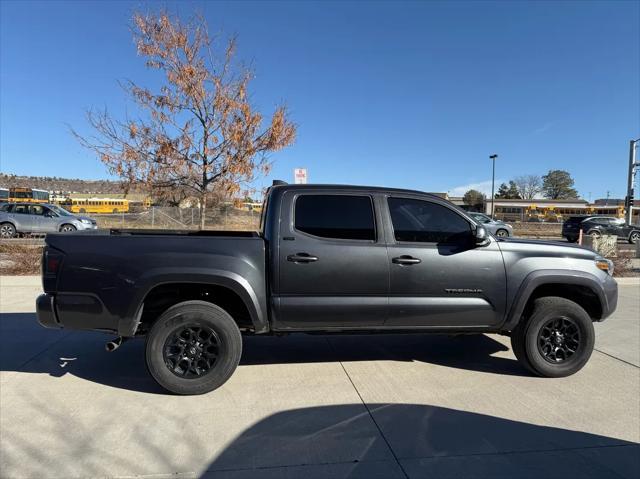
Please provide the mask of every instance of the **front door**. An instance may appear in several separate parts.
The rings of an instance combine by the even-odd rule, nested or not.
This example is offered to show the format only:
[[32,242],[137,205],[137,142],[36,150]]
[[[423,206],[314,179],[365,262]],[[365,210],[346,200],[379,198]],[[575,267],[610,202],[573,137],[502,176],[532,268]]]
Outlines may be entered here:
[[505,270],[501,252],[493,238],[486,246],[476,246],[473,233],[474,226],[461,214],[445,203],[407,197],[389,197],[386,202],[393,229],[388,247],[388,259],[390,266],[390,284],[389,317],[385,325],[397,327],[467,328],[496,326],[502,322],[505,312],[506,286]]
[[38,204],[33,204],[29,206],[29,212],[33,226],[33,232],[39,233],[47,231],[46,226],[46,222],[51,219],[45,217],[45,212],[49,211],[48,208]]
[[302,193],[290,190],[283,198],[279,239],[278,280],[274,297],[276,316],[274,320],[276,329],[304,329],[351,328],[381,326],[386,320],[389,271],[385,242],[376,226],[379,222],[372,195],[313,191]]

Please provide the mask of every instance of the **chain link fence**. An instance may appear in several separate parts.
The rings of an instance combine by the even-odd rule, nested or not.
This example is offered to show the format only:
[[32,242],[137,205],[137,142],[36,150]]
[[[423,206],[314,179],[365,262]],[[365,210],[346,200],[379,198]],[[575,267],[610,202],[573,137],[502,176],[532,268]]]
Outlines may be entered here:
[[[196,208],[162,207],[152,207],[139,212],[91,215],[97,222],[98,228],[105,229],[200,229],[200,209]],[[255,210],[243,210],[231,207],[225,206],[210,208],[205,211],[205,229],[247,231],[259,229],[260,217],[260,212]]]

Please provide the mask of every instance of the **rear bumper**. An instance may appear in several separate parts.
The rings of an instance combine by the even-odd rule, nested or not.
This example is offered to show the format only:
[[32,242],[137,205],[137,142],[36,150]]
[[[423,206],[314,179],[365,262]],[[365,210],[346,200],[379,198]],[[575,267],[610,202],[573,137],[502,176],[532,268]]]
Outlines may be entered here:
[[62,328],[56,317],[53,301],[54,300],[53,296],[46,294],[41,294],[36,300],[36,311],[38,323],[42,326],[48,328]]
[[114,332],[118,330],[118,319],[109,314],[101,301],[97,296],[90,294],[64,294],[60,293],[55,295],[45,293],[40,295],[36,301],[36,313],[39,324],[47,328],[61,328],[77,330],[96,330]]

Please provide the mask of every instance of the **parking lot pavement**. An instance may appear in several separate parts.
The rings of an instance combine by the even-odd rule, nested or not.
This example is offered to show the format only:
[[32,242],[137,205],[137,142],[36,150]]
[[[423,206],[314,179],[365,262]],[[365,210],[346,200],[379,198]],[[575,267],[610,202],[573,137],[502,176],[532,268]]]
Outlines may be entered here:
[[97,333],[46,330],[37,326],[32,309],[40,287],[38,278],[0,278],[0,466],[0,478],[127,477],[131,476],[244,478],[321,477],[411,478],[416,477],[582,477],[636,477],[640,476],[640,287],[636,284],[621,284],[618,312],[597,326],[596,351],[582,372],[563,380],[530,377],[513,358],[507,337],[491,335],[457,337],[417,335],[292,336],[245,339],[242,363],[230,381],[219,390],[200,397],[177,397],[164,394],[145,372],[143,340],[132,340],[113,353],[103,352],[107,336]]

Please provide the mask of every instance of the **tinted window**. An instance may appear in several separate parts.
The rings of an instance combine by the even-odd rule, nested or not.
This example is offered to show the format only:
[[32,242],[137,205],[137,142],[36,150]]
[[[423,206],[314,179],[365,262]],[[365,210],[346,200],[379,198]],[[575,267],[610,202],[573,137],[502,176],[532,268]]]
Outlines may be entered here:
[[297,198],[295,205],[295,228],[300,231],[320,237],[342,239],[369,240],[375,240],[375,227],[373,210],[371,198],[367,196],[329,195],[302,195]]
[[13,213],[24,214],[28,214],[28,205],[15,205],[13,209]]
[[444,206],[426,201],[400,198],[389,198],[388,202],[396,241],[413,242],[456,243],[470,240],[471,235],[470,224],[462,217]]

